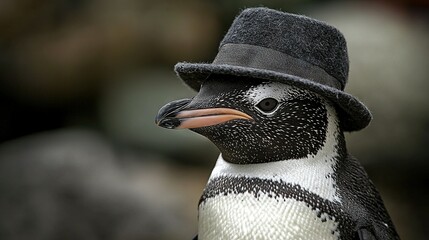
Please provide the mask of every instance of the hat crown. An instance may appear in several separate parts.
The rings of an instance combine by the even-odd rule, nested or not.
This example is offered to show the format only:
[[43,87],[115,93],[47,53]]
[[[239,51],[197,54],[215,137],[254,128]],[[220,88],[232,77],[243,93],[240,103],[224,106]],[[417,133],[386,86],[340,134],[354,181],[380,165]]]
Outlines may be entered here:
[[266,8],[251,8],[245,10],[237,16],[227,33],[220,44],[221,47],[226,44],[245,44],[263,47],[270,49],[275,50],[323,69],[326,73],[338,80],[343,90],[347,81],[349,66],[346,42],[343,35],[335,28],[320,21],[303,16],[286,13]]

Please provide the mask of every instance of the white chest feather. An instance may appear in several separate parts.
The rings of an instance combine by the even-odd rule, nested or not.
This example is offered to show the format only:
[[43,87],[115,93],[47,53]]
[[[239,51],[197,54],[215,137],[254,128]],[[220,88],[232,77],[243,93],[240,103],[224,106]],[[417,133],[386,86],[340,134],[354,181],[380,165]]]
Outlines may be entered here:
[[285,199],[279,200],[265,195],[255,198],[253,194],[244,193],[242,194],[219,195],[209,199],[200,205],[199,212],[199,239],[206,240],[232,239],[237,240],[247,240],[251,239],[266,240],[270,239],[297,240],[299,239],[306,240],[316,239],[321,240],[334,240],[339,239],[339,233],[337,230],[338,223],[323,214],[318,218],[318,211],[308,207],[306,203],[297,201],[294,199]]
[[[199,240],[225,239],[244,240],[256,239],[260,240],[277,239],[287,240],[308,239],[315,239],[330,240],[339,239],[338,222],[331,216],[308,204],[310,195],[302,195],[303,200],[298,201],[296,197],[288,197],[275,192],[286,190],[273,186],[267,193],[258,188],[250,186],[249,192],[233,190],[227,194],[218,194],[208,198],[199,205]],[[335,186],[334,171],[334,157],[323,159],[323,164],[315,159],[290,160],[286,162],[278,162],[249,165],[237,165],[228,163],[220,156],[216,166],[209,180],[209,184],[223,178],[227,182],[229,178],[260,179],[267,182],[280,183],[287,185],[298,185],[300,189],[331,203],[340,204],[341,199]],[[215,187],[222,188],[226,186],[221,183],[214,183]],[[242,185],[235,182],[226,187],[231,189],[231,185]],[[326,164],[331,160],[333,164]],[[228,192],[225,188],[222,192]]]

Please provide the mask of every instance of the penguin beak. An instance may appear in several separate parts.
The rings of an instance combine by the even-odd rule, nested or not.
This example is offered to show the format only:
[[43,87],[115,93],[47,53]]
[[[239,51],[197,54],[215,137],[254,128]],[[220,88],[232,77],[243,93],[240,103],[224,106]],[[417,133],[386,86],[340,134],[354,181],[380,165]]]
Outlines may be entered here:
[[229,108],[213,108],[197,109],[187,110],[186,108],[189,104],[191,100],[189,99],[182,99],[169,103],[161,108],[158,113],[156,117],[155,121],[158,126],[163,127],[169,129],[191,129],[205,127],[220,124],[228,121],[240,119],[245,120],[253,120],[253,118],[247,114],[237,110]]

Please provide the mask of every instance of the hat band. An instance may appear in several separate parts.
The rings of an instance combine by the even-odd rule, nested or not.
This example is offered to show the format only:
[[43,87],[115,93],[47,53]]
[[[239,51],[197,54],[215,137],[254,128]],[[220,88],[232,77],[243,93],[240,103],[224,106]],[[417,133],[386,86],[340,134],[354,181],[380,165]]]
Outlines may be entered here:
[[288,54],[264,47],[246,44],[237,44],[229,43],[222,46],[212,64],[222,64],[266,70],[297,76],[314,82],[319,84],[326,85],[330,87],[342,90],[342,85],[338,80],[327,73],[324,69],[297,58],[288,55]]

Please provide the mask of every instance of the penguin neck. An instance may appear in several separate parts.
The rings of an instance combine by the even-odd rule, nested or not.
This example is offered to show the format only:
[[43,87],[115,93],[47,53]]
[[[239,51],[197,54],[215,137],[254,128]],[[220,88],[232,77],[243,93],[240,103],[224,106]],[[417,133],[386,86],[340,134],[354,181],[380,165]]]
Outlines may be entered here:
[[337,115],[335,109],[331,106],[327,104],[327,115],[328,123],[325,141],[322,147],[318,150],[316,154],[297,159],[286,159],[272,162],[249,164],[235,164],[223,159],[221,153],[211,175],[210,180],[220,177],[238,177],[255,178],[274,181],[296,185],[318,195],[323,198],[332,201],[340,202],[341,200],[337,187],[336,178],[336,170],[341,159],[347,155],[347,151],[343,132],[340,127]]
[[324,155],[327,156],[334,156],[337,158],[343,158],[348,155],[346,144],[344,133],[340,125],[340,123],[336,109],[329,103],[325,102],[325,107],[327,110],[327,122],[328,122],[326,130],[326,135],[324,143],[317,153],[316,156],[320,157]]

